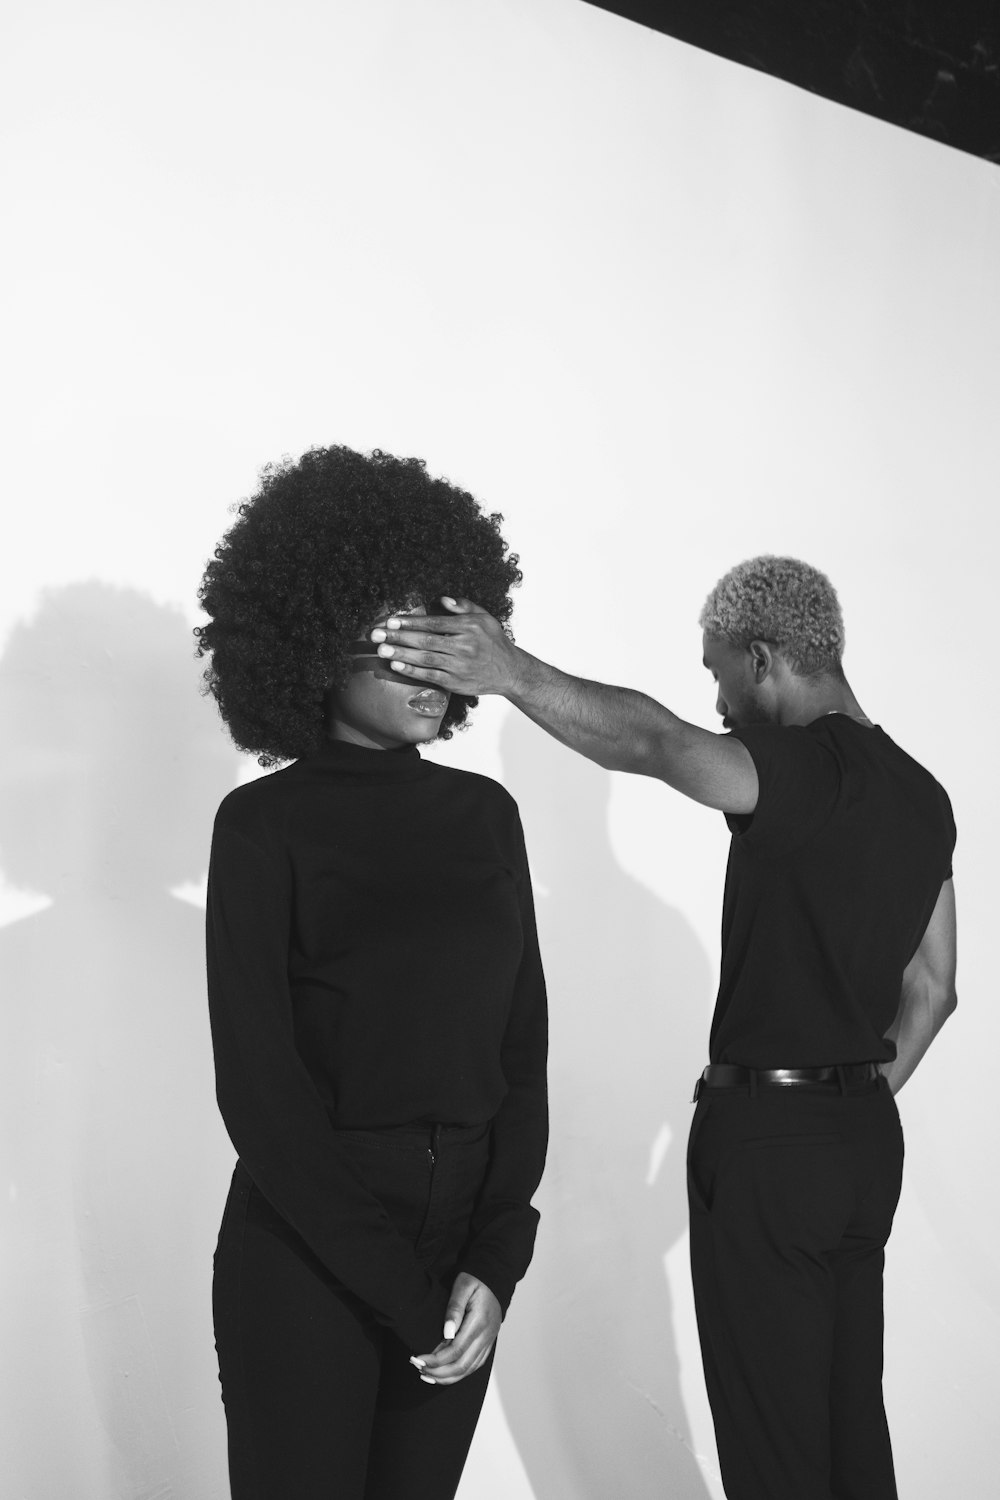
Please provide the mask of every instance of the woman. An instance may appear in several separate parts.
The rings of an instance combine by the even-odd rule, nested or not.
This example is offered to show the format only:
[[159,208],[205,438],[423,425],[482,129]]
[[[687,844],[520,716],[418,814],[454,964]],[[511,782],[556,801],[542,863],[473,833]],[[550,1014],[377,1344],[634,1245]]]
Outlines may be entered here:
[[211,622],[199,629],[199,653],[212,653],[205,679],[236,742],[266,765],[295,762],[230,793],[217,812],[209,880],[208,975],[219,1106],[239,1156],[216,1253],[214,1309],[234,1500],[443,1500],[454,1495],[483,1400],[499,1323],[531,1256],[537,1216],[529,1201],[541,1176],[546,1143],[545,998],[523,842],[515,804],[493,780],[421,760],[418,745],[449,737],[476,703],[395,675],[365,638],[391,611],[432,612],[443,594],[473,596],[506,622],[519,573],[492,515],[415,460],[333,446],[267,469],[210,563],[199,595]]

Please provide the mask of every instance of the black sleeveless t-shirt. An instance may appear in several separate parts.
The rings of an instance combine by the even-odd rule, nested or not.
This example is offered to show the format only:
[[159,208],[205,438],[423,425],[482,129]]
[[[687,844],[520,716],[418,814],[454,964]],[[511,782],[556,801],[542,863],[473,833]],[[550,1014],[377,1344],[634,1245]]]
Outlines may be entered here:
[[903,972],[920,943],[944,881],[950,877],[956,830],[948,797],[937,781],[878,727],[867,727],[844,715],[832,713],[804,726],[751,725],[734,731],[753,757],[759,780],[759,802],[752,816],[727,818],[732,834],[723,908],[721,977],[710,1042],[711,1061],[765,1068],[892,1060],[896,1047],[884,1037],[898,1010]]

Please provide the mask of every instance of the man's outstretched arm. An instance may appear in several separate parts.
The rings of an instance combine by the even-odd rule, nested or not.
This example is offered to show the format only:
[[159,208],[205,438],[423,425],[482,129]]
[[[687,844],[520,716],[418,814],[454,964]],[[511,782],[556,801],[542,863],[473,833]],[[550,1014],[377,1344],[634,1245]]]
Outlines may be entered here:
[[372,634],[381,655],[390,658],[394,670],[462,695],[500,694],[566,746],[607,768],[659,778],[696,801],[729,813],[744,814],[754,811],[758,793],[757,773],[749,753],[738,740],[709,732],[681,719],[653,699],[636,691],[571,676],[517,648],[492,616],[462,599],[447,616],[394,617]]
[[886,1036],[896,1043],[897,1055],[894,1061],[880,1066],[893,1093],[897,1093],[912,1074],[946,1020],[956,1008],[956,913],[953,883],[950,879],[944,882],[927,928],[916,953],[904,972],[899,1010]]

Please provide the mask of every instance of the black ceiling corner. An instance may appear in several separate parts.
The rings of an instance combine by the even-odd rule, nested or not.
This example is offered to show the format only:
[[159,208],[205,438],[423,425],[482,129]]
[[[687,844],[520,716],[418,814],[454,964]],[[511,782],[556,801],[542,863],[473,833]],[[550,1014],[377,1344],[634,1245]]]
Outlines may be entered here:
[[659,4],[586,2],[735,62],[749,66],[824,97],[993,162],[1000,162],[1000,0],[741,0],[660,0]]

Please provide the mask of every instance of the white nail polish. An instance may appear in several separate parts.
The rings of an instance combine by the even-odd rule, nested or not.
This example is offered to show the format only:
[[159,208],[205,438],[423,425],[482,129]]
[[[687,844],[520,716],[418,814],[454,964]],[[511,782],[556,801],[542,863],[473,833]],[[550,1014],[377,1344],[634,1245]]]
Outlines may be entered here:
[[443,1330],[443,1336],[446,1341],[453,1340],[456,1334],[456,1323],[450,1319],[445,1322]]
[[424,1383],[432,1384],[436,1385],[437,1381],[426,1375],[421,1375],[420,1378]]
[[426,1361],[418,1357],[411,1357],[409,1362],[419,1369],[423,1369],[426,1363]]
[[397,617],[393,617],[387,620],[386,625],[388,629],[395,630],[399,629],[401,626],[401,620]]
[[382,629],[374,629],[370,635],[370,639],[374,642],[384,642],[386,639],[386,631]]

